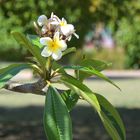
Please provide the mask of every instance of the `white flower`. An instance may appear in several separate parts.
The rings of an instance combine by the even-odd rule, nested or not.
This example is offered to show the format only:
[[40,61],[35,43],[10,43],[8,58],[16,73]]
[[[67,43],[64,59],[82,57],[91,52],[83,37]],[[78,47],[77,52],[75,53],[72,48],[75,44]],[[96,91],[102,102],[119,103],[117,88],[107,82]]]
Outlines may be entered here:
[[42,31],[43,34],[46,33],[47,29],[48,20],[46,16],[45,15],[41,15],[41,17],[40,15],[37,21],[38,25],[42,27],[41,31]]
[[71,33],[75,32],[74,27],[72,24],[67,24],[67,22],[63,17],[62,20],[60,22],[60,28],[62,33],[66,36],[70,34]]
[[70,41],[72,36],[72,34],[76,36],[75,37],[79,39],[79,37],[75,32],[74,26],[71,24],[67,24],[67,22],[63,17],[62,20],[59,20],[60,32],[61,30],[62,34],[68,37],[68,41]]
[[43,26],[46,25],[48,20],[46,16],[45,15],[41,15],[41,17],[40,15],[37,21],[37,22],[39,26]]
[[59,60],[62,56],[62,51],[64,51],[67,47],[67,45],[65,41],[64,40],[60,40],[59,36],[59,32],[56,32],[52,40],[50,37],[44,37],[40,38],[40,43],[45,46],[45,47],[41,53],[41,54],[43,57],[47,57],[52,56],[53,59],[55,60]]
[[58,16],[54,15],[53,11],[51,14],[50,20],[51,19],[53,23],[53,21],[56,22],[57,26],[58,25],[60,20]]

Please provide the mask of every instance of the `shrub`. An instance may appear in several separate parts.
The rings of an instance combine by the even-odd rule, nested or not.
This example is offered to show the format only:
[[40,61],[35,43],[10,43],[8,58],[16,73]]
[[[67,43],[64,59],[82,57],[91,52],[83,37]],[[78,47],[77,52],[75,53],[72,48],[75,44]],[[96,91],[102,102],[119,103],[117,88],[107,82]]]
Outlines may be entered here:
[[140,35],[139,37],[140,32],[140,28],[139,23],[140,25],[140,21],[137,17],[135,20],[135,21],[130,22],[125,19],[123,19],[120,21],[118,31],[116,33],[116,39],[117,44],[124,48],[126,53],[126,60],[125,67],[128,68],[133,68],[137,69],[140,68]]
[[99,49],[101,50],[94,49],[90,50],[92,51],[86,52],[82,50],[78,50],[74,56],[72,58],[71,63],[75,63],[79,62],[83,54],[84,55],[85,55],[86,58],[93,59],[93,58],[96,59],[101,59],[107,62],[109,62],[113,64],[108,68],[113,69],[122,69],[124,68],[125,58],[125,53],[123,49],[124,48],[118,47],[114,49]]

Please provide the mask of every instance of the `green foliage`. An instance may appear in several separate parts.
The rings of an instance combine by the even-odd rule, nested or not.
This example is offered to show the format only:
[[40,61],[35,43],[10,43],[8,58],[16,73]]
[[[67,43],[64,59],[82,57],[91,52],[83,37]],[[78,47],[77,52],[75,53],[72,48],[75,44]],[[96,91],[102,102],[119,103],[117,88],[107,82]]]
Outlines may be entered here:
[[46,94],[46,98],[44,114],[44,125],[45,131],[49,140],[72,140],[72,129],[70,116],[68,112],[67,108],[64,102],[58,92],[54,87],[49,86],[49,88]]
[[39,48],[43,48],[43,47],[40,43],[40,38],[36,35],[34,35],[28,34],[27,37],[31,42],[32,44],[39,47]]
[[[13,24],[12,23],[17,20],[15,17],[10,18],[7,20],[5,16],[4,17],[3,12],[1,8],[0,9],[0,22],[1,20],[0,27],[0,35],[1,33],[0,40],[0,59],[2,60],[15,61],[19,61],[24,60],[25,53],[26,55],[27,53],[27,52],[17,44],[11,36],[10,33],[11,29],[13,29],[14,31],[15,27],[16,27],[16,30],[19,31],[23,31],[21,27],[18,26],[13,27]],[[10,53],[12,55],[6,55]],[[0,4],[1,6],[1,1]],[[6,12],[8,12],[7,10]]]
[[58,72],[62,74],[66,74],[66,72],[60,64],[56,62],[53,62],[52,67],[52,69],[56,72]]
[[136,69],[140,68],[140,38],[139,34],[140,30],[140,21],[138,17],[137,16],[134,20],[130,21],[126,20],[125,18],[120,21],[119,23],[119,27],[117,32],[116,33],[116,39],[119,46],[124,47],[126,54],[126,62],[125,66],[128,68],[132,68],[131,67]]
[[[91,104],[96,110],[100,110],[100,107],[96,97],[90,89],[81,82],[77,80],[73,77],[69,75],[65,75],[67,76],[63,76],[61,79],[62,82],[71,89],[77,94],[83,98],[85,100]],[[81,90],[82,92],[79,91]]]
[[110,49],[106,49],[106,48],[98,50],[99,49],[94,49],[89,51],[91,52],[86,52],[82,50],[80,50],[80,49],[76,51],[76,52],[71,58],[71,63],[74,63],[74,65],[76,61],[76,64],[81,64],[79,63],[81,60],[81,54],[84,54],[87,59],[91,59],[104,60],[106,62],[110,62],[112,63],[108,64],[108,68],[111,69],[123,69],[125,68],[124,64],[125,66],[125,59],[126,55],[124,51],[124,48],[120,47],[116,47],[118,48]]
[[31,65],[29,64],[13,64],[5,68],[1,69],[0,70],[0,88],[4,88],[2,87],[5,86],[5,85],[11,78],[17,74],[22,70],[24,69],[31,68]]
[[11,32],[11,33],[19,44],[24,46],[25,48],[29,50],[31,54],[35,57],[43,68],[44,68],[45,62],[45,58],[44,58],[40,55],[41,51],[38,47],[39,46],[33,46],[29,40],[22,34],[18,32]]
[[103,22],[106,21],[107,21],[107,23],[114,32],[115,33],[113,33],[116,40],[117,45],[121,47],[125,48],[126,57],[125,66],[128,68],[136,68],[136,69],[140,68],[140,45],[140,39],[139,35],[140,29],[139,23],[140,25],[140,16],[139,12],[140,8],[140,1],[138,0],[133,1],[133,0],[111,0],[101,0],[100,4],[100,8],[102,12],[104,8],[104,13],[102,13],[103,18],[99,17],[102,19],[104,19]]
[[[78,80],[82,81],[86,78],[91,76],[94,75],[108,82],[113,85],[119,89],[120,89],[118,86],[107,77],[97,70],[93,68],[92,69],[92,64],[90,67],[78,66],[64,66],[64,70],[66,68],[73,69],[77,71],[76,73],[78,78]],[[79,72],[81,71],[84,72],[83,75]],[[100,65],[99,63],[98,65]],[[88,75],[85,75],[86,74]]]
[[100,95],[93,93],[89,88],[73,77],[71,76],[65,75],[67,76],[63,76],[61,80],[62,80],[63,83],[74,91],[85,100],[93,106],[95,110],[96,110],[104,125],[106,129],[112,138],[114,140],[125,140],[125,132],[124,127],[119,115],[112,105],[103,97]]
[[[117,139],[124,140],[126,139],[125,133],[125,129],[122,121],[118,113],[114,107],[105,99],[102,95],[96,94],[96,96],[100,105],[102,112],[99,113],[101,114],[99,114],[102,120],[102,121],[108,132],[112,137],[115,140]],[[113,133],[112,131],[115,131],[116,128],[118,134]],[[109,123],[110,125],[110,126],[108,125]],[[117,136],[118,135],[120,136]]]
[[71,111],[76,104],[79,98],[79,96],[77,94],[70,90],[68,90],[64,91],[62,94],[61,92],[61,96],[67,106],[68,110]]
[[64,53],[63,51],[63,56],[68,54],[71,53],[76,52],[76,48],[74,47],[70,47],[72,48],[68,48]]
[[[95,69],[99,71],[101,71],[105,69],[110,65],[106,63],[105,62],[93,59],[86,59],[82,60],[79,64],[81,66],[82,66]],[[84,79],[89,77],[93,75],[92,74],[84,72],[85,71],[80,71],[77,73],[75,73],[79,75],[77,76],[81,79],[79,80],[84,80]]]

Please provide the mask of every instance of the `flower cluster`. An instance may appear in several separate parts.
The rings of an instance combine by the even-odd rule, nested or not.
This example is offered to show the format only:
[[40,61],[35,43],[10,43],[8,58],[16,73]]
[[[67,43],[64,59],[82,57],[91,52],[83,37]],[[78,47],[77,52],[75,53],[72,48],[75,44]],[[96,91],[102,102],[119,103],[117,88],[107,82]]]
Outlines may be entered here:
[[52,56],[53,59],[55,60],[59,60],[62,56],[62,51],[66,50],[67,46],[66,41],[70,41],[73,34],[74,35],[78,38],[80,37],[75,33],[75,31],[74,26],[71,24],[67,24],[67,22],[63,17],[61,21],[58,17],[52,13],[50,18],[49,19],[44,15],[39,16],[38,20],[37,21],[38,24],[41,28],[41,35],[40,42],[44,47],[44,48],[41,53],[41,54],[43,57],[47,57]]

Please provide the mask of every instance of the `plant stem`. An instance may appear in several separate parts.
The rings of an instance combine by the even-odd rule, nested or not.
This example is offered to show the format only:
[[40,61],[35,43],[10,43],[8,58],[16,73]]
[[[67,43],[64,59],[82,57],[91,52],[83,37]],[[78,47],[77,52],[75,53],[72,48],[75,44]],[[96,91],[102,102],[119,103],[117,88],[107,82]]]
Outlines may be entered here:
[[51,75],[52,60],[51,57],[48,57],[46,64],[47,72],[47,80],[49,80]]

